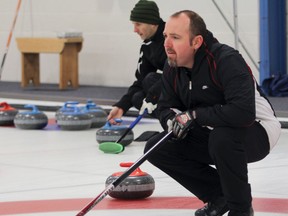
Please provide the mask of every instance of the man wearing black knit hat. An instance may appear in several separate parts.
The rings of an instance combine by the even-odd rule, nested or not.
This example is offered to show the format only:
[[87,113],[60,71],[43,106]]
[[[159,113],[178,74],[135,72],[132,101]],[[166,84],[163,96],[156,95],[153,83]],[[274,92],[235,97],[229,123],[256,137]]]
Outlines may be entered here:
[[160,18],[158,6],[154,1],[140,0],[131,11],[130,20],[134,26],[134,32],[138,34],[143,41],[140,50],[140,54],[135,75],[136,79],[130,87],[125,95],[116,103],[114,105],[108,116],[108,119],[111,124],[116,124],[115,119],[120,118],[133,106],[139,110],[139,115],[143,114],[145,109],[154,117],[158,118],[157,109],[157,102],[161,92],[161,75],[158,71],[162,71],[167,57],[165,53],[163,31],[166,23]]

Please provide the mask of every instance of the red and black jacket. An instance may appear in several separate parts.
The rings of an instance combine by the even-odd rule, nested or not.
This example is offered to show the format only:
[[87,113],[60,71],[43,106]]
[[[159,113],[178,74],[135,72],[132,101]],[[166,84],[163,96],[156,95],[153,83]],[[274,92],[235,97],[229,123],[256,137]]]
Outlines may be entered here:
[[196,111],[198,125],[216,127],[222,126],[237,127],[245,127],[251,125],[255,120],[256,113],[255,104],[255,82],[250,69],[238,51],[226,45],[219,43],[213,36],[211,32],[207,31],[207,35],[204,38],[204,42],[195,55],[194,65],[192,69],[181,67],[176,68],[170,67],[168,63],[165,64],[162,80],[162,94],[158,102],[158,108],[160,112],[160,120],[161,124],[165,129],[167,120],[173,118],[176,114],[169,108],[175,108],[181,111],[192,110]]

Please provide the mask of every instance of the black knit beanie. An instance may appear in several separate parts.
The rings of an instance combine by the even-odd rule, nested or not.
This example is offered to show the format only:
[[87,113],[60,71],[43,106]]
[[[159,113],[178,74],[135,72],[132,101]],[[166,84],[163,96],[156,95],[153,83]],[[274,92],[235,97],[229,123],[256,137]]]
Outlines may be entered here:
[[131,12],[130,19],[131,21],[143,23],[152,24],[156,24],[156,25],[160,23],[161,19],[159,14],[159,10],[157,4],[153,1],[144,0],[140,0],[135,6]]

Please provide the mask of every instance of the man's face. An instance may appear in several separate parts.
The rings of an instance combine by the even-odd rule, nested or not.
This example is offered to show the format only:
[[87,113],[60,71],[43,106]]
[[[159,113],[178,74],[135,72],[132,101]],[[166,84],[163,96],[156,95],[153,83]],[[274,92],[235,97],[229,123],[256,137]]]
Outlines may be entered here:
[[142,40],[145,40],[151,38],[155,33],[157,29],[157,26],[155,25],[143,23],[136,22],[132,22],[134,26],[134,32],[136,33],[140,36]]
[[168,59],[169,64],[174,67],[178,66],[179,67],[183,67],[192,68],[194,59],[195,49],[192,44],[191,46],[189,29],[190,19],[184,14],[182,14],[178,17],[174,17],[170,18],[167,22],[163,33],[165,38],[164,46]]

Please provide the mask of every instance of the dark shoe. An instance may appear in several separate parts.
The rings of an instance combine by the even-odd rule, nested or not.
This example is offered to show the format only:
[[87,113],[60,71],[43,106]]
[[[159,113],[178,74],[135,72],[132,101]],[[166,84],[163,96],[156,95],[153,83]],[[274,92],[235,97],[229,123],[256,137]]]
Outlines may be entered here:
[[202,208],[197,210],[196,209],[195,216],[221,216],[225,214],[229,209],[226,200],[225,201],[224,197],[220,197],[215,200],[216,201],[210,202],[208,202],[208,204]]
[[245,212],[234,211],[236,210],[231,210],[228,215],[229,216],[254,216],[254,211],[252,207],[247,211]]

